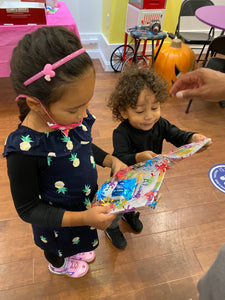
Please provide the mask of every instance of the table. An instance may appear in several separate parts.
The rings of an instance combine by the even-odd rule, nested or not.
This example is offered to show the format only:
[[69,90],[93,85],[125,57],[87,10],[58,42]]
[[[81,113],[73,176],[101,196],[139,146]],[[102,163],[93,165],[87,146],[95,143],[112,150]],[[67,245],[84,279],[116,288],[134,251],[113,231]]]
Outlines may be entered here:
[[[154,70],[154,63],[156,59],[161,48],[165,38],[167,37],[167,33],[163,31],[160,31],[156,33],[152,33],[150,29],[148,29],[148,26],[143,25],[139,25],[132,28],[128,29],[129,34],[135,39],[135,48],[134,55],[129,57],[127,60],[129,62],[131,61],[131,57],[133,62],[138,63],[138,51],[140,44],[141,40],[146,41],[150,40],[152,45],[152,64],[151,66]],[[156,41],[161,41],[158,49],[156,54],[154,56],[154,42]],[[126,62],[124,62],[125,66]],[[141,55],[144,56],[144,55],[145,54]],[[146,48],[146,43],[145,46]]]
[[77,26],[67,6],[64,2],[58,2],[59,8],[55,14],[50,15],[46,15],[47,23],[46,25],[1,25],[0,28],[0,77],[9,77],[10,73],[10,66],[9,64],[14,47],[17,45],[18,41],[22,39],[25,34],[28,34],[36,30],[41,27],[46,26],[54,26],[59,25],[63,26],[72,31],[80,38]]
[[219,28],[217,29],[225,30],[225,5],[223,6],[217,5],[214,5],[210,6],[206,6],[198,8],[195,12],[196,17],[201,21],[206,24],[212,27]]
[[[214,5],[210,6],[206,6],[198,8],[195,12],[196,17],[201,21],[206,24],[212,27],[220,29],[223,31],[225,30],[225,4],[224,6],[218,5]],[[219,102],[222,107],[225,107],[225,100]]]
[[[151,67],[153,68],[154,71],[154,63],[156,59],[161,48],[165,38],[167,37],[167,33],[163,31],[159,31],[159,32],[155,34],[150,31],[142,29],[140,29],[138,28],[143,26],[136,26],[135,29],[131,30],[129,30],[130,35],[135,39],[135,47],[134,54],[132,60],[133,62],[137,63],[138,49],[142,40],[145,41],[151,41],[152,45],[152,63]],[[154,42],[157,41],[161,41],[157,52],[154,56],[154,46],[155,48]],[[130,61],[131,60],[131,56],[127,59]]]

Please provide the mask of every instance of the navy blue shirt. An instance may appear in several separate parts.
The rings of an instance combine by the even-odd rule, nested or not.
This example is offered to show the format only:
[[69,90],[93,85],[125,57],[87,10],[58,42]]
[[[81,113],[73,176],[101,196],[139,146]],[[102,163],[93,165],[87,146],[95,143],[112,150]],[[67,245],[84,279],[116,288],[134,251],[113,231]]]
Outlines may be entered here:
[[61,227],[62,218],[65,211],[83,211],[90,208],[94,196],[98,188],[97,183],[97,176],[96,163],[102,163],[107,153],[96,146],[92,144],[91,129],[95,119],[87,110],[87,118],[84,118],[83,123],[76,128],[70,130],[68,137],[58,130],[51,132],[38,132],[27,127],[23,126],[19,126],[17,130],[11,133],[7,139],[4,151],[3,156],[7,157],[8,171],[10,182],[12,196],[18,213],[23,220],[32,224],[35,243],[42,249],[61,256],[66,257],[82,252],[94,250],[98,245],[97,229],[87,226]]

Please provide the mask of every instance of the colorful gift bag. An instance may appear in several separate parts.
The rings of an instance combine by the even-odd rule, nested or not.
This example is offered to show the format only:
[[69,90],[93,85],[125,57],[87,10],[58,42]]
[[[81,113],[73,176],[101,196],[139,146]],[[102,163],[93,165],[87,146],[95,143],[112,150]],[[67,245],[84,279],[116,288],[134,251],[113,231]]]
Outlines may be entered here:
[[206,139],[200,142],[188,144],[162,155],[158,155],[151,159],[141,163],[138,163],[123,170],[121,170],[114,176],[109,179],[101,186],[97,192],[94,200],[92,206],[100,205],[109,206],[111,207],[111,213],[126,212],[131,211],[138,207],[148,206],[154,209],[158,200],[158,193],[167,169],[171,165],[176,162],[192,155],[208,143],[212,139]]

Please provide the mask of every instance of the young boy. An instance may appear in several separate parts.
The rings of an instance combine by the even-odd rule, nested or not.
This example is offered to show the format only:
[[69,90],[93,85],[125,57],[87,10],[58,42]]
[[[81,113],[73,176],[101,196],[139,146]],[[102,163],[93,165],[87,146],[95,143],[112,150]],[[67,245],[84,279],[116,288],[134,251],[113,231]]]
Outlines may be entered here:
[[[161,77],[155,73],[149,68],[139,68],[135,66],[130,66],[122,73],[115,88],[110,97],[108,102],[108,106],[112,111],[113,119],[121,121],[120,125],[113,131],[113,140],[114,152],[112,154],[129,166],[152,158],[158,154],[162,154],[163,141],[165,140],[177,147],[190,143],[199,141],[205,138],[204,136],[190,131],[185,131],[181,130],[162,117],[160,114],[160,104],[166,101],[168,97],[167,88],[167,83],[161,79]],[[104,231],[111,241],[113,245],[120,249],[125,248],[127,244],[126,240],[119,227],[118,222],[121,217],[131,226],[134,231],[139,232],[142,230],[143,226],[139,218],[140,213],[135,211],[122,214],[118,214],[111,225]]]

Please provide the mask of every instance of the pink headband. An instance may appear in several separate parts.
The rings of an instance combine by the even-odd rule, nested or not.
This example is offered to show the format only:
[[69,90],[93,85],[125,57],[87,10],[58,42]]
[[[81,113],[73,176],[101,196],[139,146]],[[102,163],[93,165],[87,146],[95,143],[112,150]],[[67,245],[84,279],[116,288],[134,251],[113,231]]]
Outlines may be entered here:
[[25,81],[23,85],[27,86],[30,84],[43,76],[44,76],[45,80],[50,81],[51,81],[51,78],[55,76],[55,72],[53,70],[64,64],[74,58],[78,56],[86,51],[85,48],[82,48],[78,50],[65,57],[51,65],[52,64],[46,64],[43,70],[33,76]]

